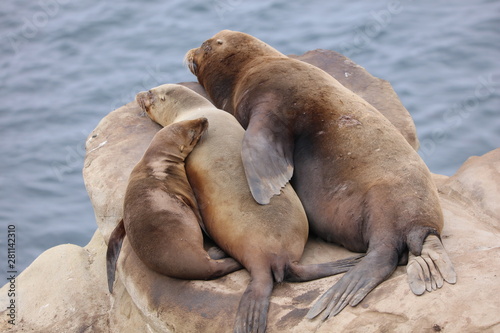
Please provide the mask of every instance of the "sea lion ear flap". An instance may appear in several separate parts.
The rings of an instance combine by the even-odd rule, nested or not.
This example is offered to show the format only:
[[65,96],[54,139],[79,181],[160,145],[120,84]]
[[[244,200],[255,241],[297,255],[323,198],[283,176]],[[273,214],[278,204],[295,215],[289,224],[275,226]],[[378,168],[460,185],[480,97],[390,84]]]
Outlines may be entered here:
[[288,131],[279,131],[279,128],[273,128],[272,123],[268,119],[256,117],[252,117],[244,136],[242,147],[242,159],[247,180],[252,194],[254,198],[258,203],[263,205],[268,204],[273,196],[280,194],[281,190],[288,182],[292,176],[293,172],[293,140],[282,134]]

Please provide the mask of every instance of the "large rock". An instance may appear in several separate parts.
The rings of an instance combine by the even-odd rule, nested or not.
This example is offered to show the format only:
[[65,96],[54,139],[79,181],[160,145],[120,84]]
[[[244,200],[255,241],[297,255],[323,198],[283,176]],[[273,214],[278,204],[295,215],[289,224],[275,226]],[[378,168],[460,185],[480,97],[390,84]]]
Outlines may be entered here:
[[[95,211],[98,229],[88,246],[62,245],[46,251],[16,279],[16,327],[7,323],[7,310],[1,313],[0,329],[16,332],[34,331],[39,332],[231,332],[239,300],[249,280],[248,272],[242,270],[213,281],[189,281],[173,279],[153,272],[143,265],[125,240],[118,264],[117,278],[113,295],[107,291],[105,263],[106,242],[112,230],[121,218],[123,199],[129,173],[139,159],[154,135],[161,128],[144,115],[136,103],[132,102],[114,111],[104,118],[88,138],[84,170],[85,183]],[[435,176],[446,221],[442,239],[454,264],[458,277],[456,285],[445,284],[442,289],[418,297],[412,294],[406,280],[405,267],[399,267],[394,274],[371,293],[356,308],[348,307],[337,316],[324,322],[304,319],[305,314],[316,299],[338,280],[339,276],[303,283],[283,283],[275,287],[271,300],[268,327],[268,332],[378,332],[383,331],[414,332],[430,332],[434,331],[461,332],[495,331],[500,329],[499,309],[500,233],[500,148],[483,156],[469,159],[453,177]],[[352,255],[344,249],[310,237],[302,261],[306,263],[324,262]],[[8,284],[0,290],[1,309],[6,309]],[[403,116],[407,111],[400,109]]]

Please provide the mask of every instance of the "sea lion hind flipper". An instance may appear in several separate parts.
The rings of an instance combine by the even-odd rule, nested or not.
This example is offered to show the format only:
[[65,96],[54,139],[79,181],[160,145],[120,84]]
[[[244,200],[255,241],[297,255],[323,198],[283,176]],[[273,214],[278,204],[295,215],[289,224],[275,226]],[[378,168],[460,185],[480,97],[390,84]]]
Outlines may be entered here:
[[259,276],[252,276],[250,282],[245,291],[240,301],[235,320],[234,329],[234,333],[266,332],[267,318],[271,294],[273,289],[273,277],[267,273],[264,273]]
[[423,244],[421,255],[417,256],[410,252],[407,267],[407,277],[410,288],[414,294],[419,295],[423,294],[427,290],[429,292],[443,286],[443,280],[451,284],[456,283],[456,273],[450,260],[439,238],[435,235],[428,235]]
[[321,317],[323,321],[338,314],[348,305],[355,306],[361,302],[366,295],[393,273],[397,266],[398,260],[397,254],[392,251],[370,251],[361,261],[361,262],[348,271],[344,276],[325,293],[319,299],[311,308],[305,317],[311,319],[316,317],[321,313],[323,313]]
[[249,186],[254,199],[260,204],[268,204],[273,196],[280,194],[281,188],[285,186],[291,178],[293,173],[293,140],[289,140],[284,134],[280,134],[280,130],[279,126],[274,126],[268,118],[258,117],[252,117],[245,133],[242,145],[242,159],[247,180]]
[[366,255],[362,254],[357,256],[347,258],[331,262],[305,265],[292,263],[287,268],[285,280],[291,282],[304,282],[322,278],[346,272],[362,260],[361,259]]
[[125,229],[123,219],[122,219],[115,228],[112,233],[110,237],[108,242],[108,246],[106,256],[107,275],[108,281],[108,288],[111,294],[113,290],[113,285],[115,278],[116,265],[125,235]]

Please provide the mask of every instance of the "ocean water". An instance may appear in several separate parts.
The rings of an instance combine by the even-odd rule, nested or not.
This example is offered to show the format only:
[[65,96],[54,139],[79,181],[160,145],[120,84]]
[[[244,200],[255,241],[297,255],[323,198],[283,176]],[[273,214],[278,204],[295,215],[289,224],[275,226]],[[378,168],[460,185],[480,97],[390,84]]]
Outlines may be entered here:
[[63,243],[87,244],[96,228],[94,214],[83,183],[82,170],[86,136],[107,113],[132,100],[137,92],[165,83],[196,80],[182,64],[184,53],[223,29],[239,30],[256,36],[286,54],[299,54],[319,48],[336,50],[351,58],[374,75],[389,80],[414,119],[421,143],[420,153],[433,172],[451,176],[469,156],[483,154],[500,146],[500,42],[500,2],[484,0],[473,1],[393,1],[284,1],[213,0],[209,1],[124,1],[116,2],[60,0],[20,1],[5,0],[0,7],[0,271],[7,271],[7,225],[14,225],[16,230],[16,270],[21,271],[46,249]]

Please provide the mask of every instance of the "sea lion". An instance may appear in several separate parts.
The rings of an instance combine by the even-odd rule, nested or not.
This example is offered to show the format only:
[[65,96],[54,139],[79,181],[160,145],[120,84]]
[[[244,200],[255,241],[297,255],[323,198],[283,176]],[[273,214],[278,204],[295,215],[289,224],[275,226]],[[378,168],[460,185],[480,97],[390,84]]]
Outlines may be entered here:
[[348,271],[311,309],[308,316],[314,317],[326,309],[326,316],[338,314],[347,304],[355,306],[375,287],[390,276],[400,260],[404,261],[409,249],[411,257],[407,270],[411,289],[416,295],[443,285],[443,279],[450,283],[455,283],[456,275],[439,237],[443,224],[443,217],[436,189],[427,166],[399,132],[378,110],[319,68],[288,57],[256,38],[244,33],[224,30],[186,54],[186,62],[216,106],[233,114],[246,129],[242,149],[242,157],[249,186],[256,201],[266,205],[290,179],[305,208],[312,231],[324,239],[341,245],[352,251],[368,253],[360,263]]
[[298,263],[302,255],[308,236],[308,224],[302,204],[290,184],[281,188],[281,195],[273,198],[268,205],[263,206],[255,202],[248,187],[240,155],[244,134],[244,130],[235,118],[228,113],[217,109],[205,98],[181,85],[167,84],[138,94],[136,100],[143,110],[156,122],[164,126],[183,120],[201,117],[206,117],[210,123],[210,127],[186,161],[186,171],[197,200],[207,233],[223,250],[243,265],[250,272],[250,282],[239,303],[234,326],[235,332],[264,332],[266,328],[267,314],[274,281],[306,281],[347,271],[354,264],[359,261],[359,257],[342,260],[337,262],[313,265],[302,265]]
[[[107,261],[108,287],[112,293],[116,264],[123,240],[126,234],[134,251],[149,268],[161,274],[180,279],[210,279],[219,277],[242,268],[238,262],[231,258],[213,260],[203,248],[203,236],[200,226],[202,222],[195,197],[187,178],[184,166],[184,160],[188,156],[207,129],[208,123],[206,117],[176,123],[162,129],[155,135],[142,158],[133,169],[130,175],[124,201],[124,213],[123,218],[111,234],[108,244]],[[209,254],[217,253],[212,250]]]

